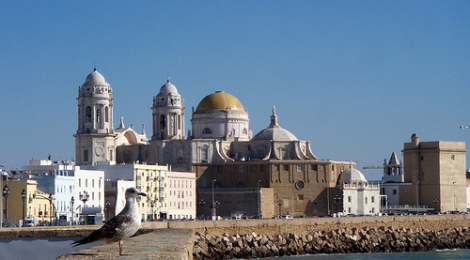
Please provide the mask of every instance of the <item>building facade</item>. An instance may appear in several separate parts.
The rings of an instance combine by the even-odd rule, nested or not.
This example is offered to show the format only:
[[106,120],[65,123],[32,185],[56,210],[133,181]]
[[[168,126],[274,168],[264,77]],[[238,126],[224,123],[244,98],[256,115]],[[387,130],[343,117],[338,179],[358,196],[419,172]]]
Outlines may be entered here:
[[420,142],[418,134],[413,134],[410,143],[405,143],[402,151],[404,158],[404,182],[412,185],[401,187],[400,194],[400,205],[421,205],[438,210],[442,212],[449,211],[467,211],[466,199],[466,151],[464,142],[447,142],[443,141],[427,142]]

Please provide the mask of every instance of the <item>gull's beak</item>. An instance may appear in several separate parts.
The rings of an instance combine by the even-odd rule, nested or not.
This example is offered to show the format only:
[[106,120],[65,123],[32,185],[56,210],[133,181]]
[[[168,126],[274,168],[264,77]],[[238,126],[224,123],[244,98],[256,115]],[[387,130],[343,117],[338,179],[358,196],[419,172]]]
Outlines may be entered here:
[[138,195],[143,196],[147,196],[147,194],[143,192],[139,192]]

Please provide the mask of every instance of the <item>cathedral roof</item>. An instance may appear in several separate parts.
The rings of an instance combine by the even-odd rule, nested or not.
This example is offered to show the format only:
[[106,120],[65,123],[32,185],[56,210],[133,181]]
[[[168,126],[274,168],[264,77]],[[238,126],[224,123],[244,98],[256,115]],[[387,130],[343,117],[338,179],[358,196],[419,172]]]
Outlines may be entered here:
[[276,141],[298,141],[298,140],[294,134],[293,134],[289,131],[279,126],[277,122],[277,116],[275,113],[275,107],[273,107],[273,113],[271,117],[271,124],[265,129],[261,131],[252,138],[252,141],[259,141],[263,140],[263,141],[267,140]]
[[241,102],[237,98],[230,94],[226,93],[222,91],[216,91],[216,92],[207,96],[201,100],[196,109],[196,113],[205,110],[224,110],[228,109],[233,110],[238,110],[241,112],[245,112],[244,108]]
[[86,78],[84,85],[108,85],[108,84],[102,74],[99,73],[95,67],[94,71],[89,74]]
[[367,182],[367,180],[362,173],[358,170],[354,168],[350,168],[341,174],[340,181],[341,182],[345,182],[349,183],[354,182]]
[[171,93],[176,94],[178,93],[177,89],[168,79],[166,83],[160,88],[160,92],[158,93],[165,94]]

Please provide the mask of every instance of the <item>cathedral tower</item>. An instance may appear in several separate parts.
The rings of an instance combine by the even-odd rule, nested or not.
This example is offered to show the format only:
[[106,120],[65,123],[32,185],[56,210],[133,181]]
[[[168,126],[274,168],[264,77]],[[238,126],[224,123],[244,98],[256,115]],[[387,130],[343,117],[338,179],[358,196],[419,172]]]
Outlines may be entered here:
[[79,89],[79,93],[77,98],[78,104],[78,128],[75,136],[75,159],[77,165],[95,164],[99,161],[114,161],[114,146],[115,136],[113,128],[113,101],[112,88],[95,68],[86,78],[85,82]]
[[184,100],[178,92],[176,87],[168,80],[161,88],[157,96],[153,98],[152,115],[153,127],[152,140],[172,140],[185,139],[184,131],[185,133]]

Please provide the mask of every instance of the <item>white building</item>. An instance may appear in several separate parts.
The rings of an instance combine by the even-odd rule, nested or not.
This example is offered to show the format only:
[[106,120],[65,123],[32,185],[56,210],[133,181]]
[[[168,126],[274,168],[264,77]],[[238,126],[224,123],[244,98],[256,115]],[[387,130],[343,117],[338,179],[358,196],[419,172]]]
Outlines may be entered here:
[[168,200],[168,219],[196,219],[196,180],[195,173],[187,172],[167,172],[168,184],[169,188],[168,189],[169,193]]
[[362,173],[358,169],[351,168],[342,173],[340,179],[340,183],[343,193],[342,197],[343,205],[343,214],[366,215],[372,215],[380,213],[380,205],[381,201],[380,190],[380,185],[378,184],[369,183]]

